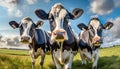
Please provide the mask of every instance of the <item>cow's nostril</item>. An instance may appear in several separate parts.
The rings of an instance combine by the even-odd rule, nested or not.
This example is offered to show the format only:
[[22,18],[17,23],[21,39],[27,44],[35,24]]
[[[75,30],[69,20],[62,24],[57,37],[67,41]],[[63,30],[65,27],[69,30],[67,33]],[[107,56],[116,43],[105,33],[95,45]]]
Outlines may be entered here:
[[21,37],[21,38],[22,41],[26,40],[30,40],[30,37]]
[[21,37],[21,41],[22,40],[25,38]]
[[65,32],[62,33],[65,34]]
[[57,35],[64,35],[66,33],[64,32],[58,32]]
[[52,34],[57,35],[57,33],[55,32]]
[[29,40],[30,38],[29,37],[25,37],[25,40]]

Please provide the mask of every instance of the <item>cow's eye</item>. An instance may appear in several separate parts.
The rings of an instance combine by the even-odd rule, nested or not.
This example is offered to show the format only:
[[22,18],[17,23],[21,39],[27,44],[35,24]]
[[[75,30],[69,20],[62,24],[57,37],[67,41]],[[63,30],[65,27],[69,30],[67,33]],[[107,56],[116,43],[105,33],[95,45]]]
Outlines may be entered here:
[[102,30],[102,27],[100,26],[99,25],[98,30]]
[[90,30],[93,29],[93,28],[90,24],[88,27]]
[[27,24],[25,23],[26,24],[22,24],[23,29],[27,28]]
[[92,33],[95,34],[95,30],[93,29],[91,29]]
[[96,32],[92,29],[90,29],[89,32],[90,32],[90,36],[93,37],[94,37],[95,33]]
[[48,19],[51,21],[53,21],[53,19],[51,18]]
[[64,18],[65,23],[68,23],[68,18]]
[[49,21],[53,21],[54,19],[55,18],[51,15],[48,17]]
[[20,29],[20,34],[21,36],[24,30],[22,24],[19,29]]

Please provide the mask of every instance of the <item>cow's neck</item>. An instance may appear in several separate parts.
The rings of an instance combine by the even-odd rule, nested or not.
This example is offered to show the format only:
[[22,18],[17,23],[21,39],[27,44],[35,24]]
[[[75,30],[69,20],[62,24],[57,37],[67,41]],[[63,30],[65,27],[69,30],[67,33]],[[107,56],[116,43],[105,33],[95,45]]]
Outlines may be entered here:
[[68,37],[68,40],[64,41],[66,42],[66,44],[70,45],[75,42],[75,36],[73,32],[71,27],[68,25],[65,29],[67,33]]

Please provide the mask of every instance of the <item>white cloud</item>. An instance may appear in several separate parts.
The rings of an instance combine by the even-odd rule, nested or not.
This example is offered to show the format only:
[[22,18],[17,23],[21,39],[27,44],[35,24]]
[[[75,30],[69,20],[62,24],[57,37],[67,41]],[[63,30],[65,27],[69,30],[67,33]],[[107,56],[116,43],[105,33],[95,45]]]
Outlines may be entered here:
[[115,4],[116,7],[120,7],[120,0],[114,0]]
[[11,16],[17,17],[21,17],[22,15],[22,10],[21,12],[19,8],[18,10],[18,0],[1,0],[0,2],[0,6],[5,7],[3,8],[7,8],[8,14]]
[[113,36],[113,37],[117,39],[118,37],[120,40],[120,17],[115,18],[117,19],[110,19],[110,22],[111,20],[114,24],[114,25],[110,30]]
[[115,40],[111,42],[109,42],[102,44],[102,47],[108,47],[118,45],[120,45],[120,39],[116,39],[118,40]]
[[28,4],[30,4],[31,5],[36,3],[38,1],[36,0],[27,0]]
[[2,44],[2,46],[18,46],[22,45],[19,41],[19,36],[10,37],[6,37],[2,36],[0,39],[0,44]]
[[23,13],[19,10],[17,10],[15,16],[18,17],[22,17]]
[[29,49],[28,46],[29,45],[25,45],[19,42],[19,36],[17,35],[16,37],[16,35],[9,37],[1,36],[0,34],[0,48],[6,48],[10,49],[8,48],[17,49]]
[[118,17],[114,19],[110,19],[109,21],[113,22],[114,25],[113,26],[110,30],[107,30],[103,32],[104,36],[103,41],[104,42],[103,46],[107,46],[120,45],[120,17]]
[[108,14],[112,12],[114,9],[115,8],[120,4],[119,0],[92,0],[90,6],[90,11],[93,13],[100,15]]
[[94,17],[98,18],[100,16],[96,15],[92,15],[91,18],[95,18]]
[[45,0],[46,3],[49,3],[51,1],[49,0]]

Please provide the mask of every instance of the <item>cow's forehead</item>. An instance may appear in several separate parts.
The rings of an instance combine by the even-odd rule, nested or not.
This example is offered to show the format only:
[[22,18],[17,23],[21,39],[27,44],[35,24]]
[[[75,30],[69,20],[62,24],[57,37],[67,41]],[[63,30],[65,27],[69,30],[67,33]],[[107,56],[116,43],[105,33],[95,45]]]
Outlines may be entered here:
[[[59,18],[64,18],[67,13],[66,9],[64,7],[62,4],[58,3],[56,4],[51,9],[50,13],[51,13],[53,16],[59,16]],[[59,16],[60,15],[60,16]]]
[[32,23],[32,19],[28,17],[26,17],[21,20],[21,24],[28,24],[28,22],[30,26]]
[[59,3],[58,3],[53,6],[52,7],[50,13],[54,14],[54,12],[58,12],[60,9],[64,9],[63,5]]
[[27,20],[23,20],[22,19],[21,24],[26,24],[32,21]]
[[90,21],[90,25],[97,29],[101,24],[99,20],[94,19]]

